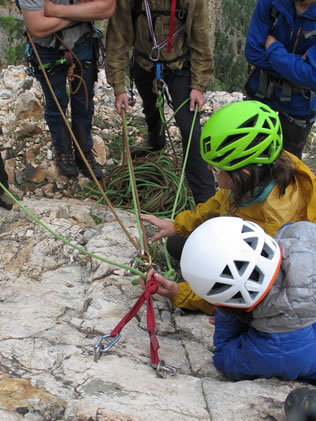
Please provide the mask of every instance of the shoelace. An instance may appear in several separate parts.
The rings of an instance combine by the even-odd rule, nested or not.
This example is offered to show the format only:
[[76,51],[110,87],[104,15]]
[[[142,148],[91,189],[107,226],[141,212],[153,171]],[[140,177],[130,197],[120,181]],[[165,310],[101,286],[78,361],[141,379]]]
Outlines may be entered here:
[[70,163],[74,163],[74,159],[72,154],[71,152],[68,152],[64,153],[60,153],[58,156],[59,159],[65,164]]

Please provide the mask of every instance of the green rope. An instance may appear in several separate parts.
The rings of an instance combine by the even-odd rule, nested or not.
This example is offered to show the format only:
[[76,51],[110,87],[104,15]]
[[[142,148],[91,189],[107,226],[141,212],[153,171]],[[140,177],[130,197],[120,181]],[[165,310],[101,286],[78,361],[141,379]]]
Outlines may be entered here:
[[[150,154],[143,158],[136,158],[133,165],[138,194],[142,212],[165,218],[170,218],[172,214],[174,206],[174,199],[178,191],[177,205],[174,211],[178,213],[188,208],[194,207],[193,199],[190,195],[186,186],[179,189],[181,178],[177,174],[171,159],[163,154]],[[105,178],[106,194],[114,207],[120,208],[134,212],[135,207],[131,202],[131,190],[130,175],[128,169],[120,165],[114,167]],[[96,187],[93,183],[90,183],[82,189],[81,199],[89,198],[95,200],[99,203],[104,203],[104,199]]]
[[[128,162],[129,184],[130,187],[132,192],[133,203],[133,207],[135,212],[137,225],[139,239],[141,247],[141,252],[144,253],[145,248],[143,234],[141,226],[140,216],[138,210],[137,206],[136,193],[133,182],[132,181],[133,173],[132,175],[133,169],[133,167],[128,156],[127,162]],[[124,126],[124,130],[128,141],[128,135],[127,124],[126,119],[125,108],[123,105],[122,110],[122,117]]]
[[22,204],[19,200],[17,200],[9,190],[4,187],[0,181],[0,186],[25,212],[29,216],[51,234],[58,239],[69,246],[77,250],[81,253],[89,256],[106,263],[128,270],[135,273],[145,279],[147,278],[142,272],[134,268],[127,265],[118,263],[100,256],[88,251],[81,247],[75,244],[70,242],[50,228],[26,208]]
[[[173,207],[170,220],[173,220],[175,215],[178,199],[181,187],[184,181],[184,175],[190,147],[195,123],[198,109],[198,105],[196,104],[193,118],[189,136],[188,142],[182,168],[179,185]],[[165,257],[168,269],[168,276],[175,280],[176,274],[175,270],[172,267],[170,261],[169,255],[167,249],[167,242],[165,238],[163,241]]]

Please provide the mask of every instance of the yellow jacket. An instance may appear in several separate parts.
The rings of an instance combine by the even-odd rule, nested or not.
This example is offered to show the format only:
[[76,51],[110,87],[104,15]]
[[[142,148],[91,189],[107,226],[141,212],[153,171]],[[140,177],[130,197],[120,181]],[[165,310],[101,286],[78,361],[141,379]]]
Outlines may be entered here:
[[[284,195],[280,197],[278,187],[274,186],[270,193],[264,202],[257,202],[247,207],[238,209],[239,210],[230,216],[237,216],[256,223],[262,227],[269,235],[274,236],[278,229],[287,222],[308,221],[316,223],[316,177],[313,173],[305,164],[292,154],[289,154],[295,166],[296,172],[296,178],[295,182],[287,187]],[[229,203],[229,190],[225,189],[220,189],[214,196],[204,203],[197,205],[196,209],[181,212],[176,217],[174,223],[174,228],[177,234],[186,237],[198,226],[208,219],[215,217],[228,215]],[[194,294],[187,281],[179,284],[179,290],[177,295],[172,301],[173,306],[187,308],[192,310],[198,309],[213,315],[215,307]]]

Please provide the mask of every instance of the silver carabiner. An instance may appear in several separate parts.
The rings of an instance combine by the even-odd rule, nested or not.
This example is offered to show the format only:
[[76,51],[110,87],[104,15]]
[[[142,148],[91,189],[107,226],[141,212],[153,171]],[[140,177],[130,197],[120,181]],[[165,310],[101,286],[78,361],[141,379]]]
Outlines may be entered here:
[[168,366],[163,359],[156,365],[157,364],[152,364],[152,367],[156,369],[156,373],[157,377],[162,378],[166,378],[167,373],[168,374],[171,376],[175,376],[177,371],[175,367]]
[[[159,61],[160,57],[160,49],[157,47],[153,47],[151,53],[149,55],[149,59],[155,62]],[[156,52],[156,57],[153,57],[153,53]]]
[[[109,334],[101,335],[98,340],[95,346],[94,347],[94,361],[97,362],[99,358],[100,358],[102,353],[107,351],[111,349],[116,343],[120,338],[120,333],[119,333],[114,337],[112,337],[110,333]],[[108,338],[110,337],[113,339],[106,345],[102,345],[102,341],[107,338]]]
[[183,9],[179,9],[177,12],[177,17],[179,20],[183,20],[185,16],[185,13]]

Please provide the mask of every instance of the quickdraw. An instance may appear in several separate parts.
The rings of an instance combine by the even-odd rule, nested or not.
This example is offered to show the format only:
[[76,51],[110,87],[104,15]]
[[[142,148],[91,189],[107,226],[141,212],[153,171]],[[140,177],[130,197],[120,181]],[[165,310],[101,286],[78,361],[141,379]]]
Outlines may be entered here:
[[[137,313],[146,300],[147,302],[147,330],[149,335],[150,343],[151,365],[156,371],[157,376],[161,378],[165,378],[167,374],[174,376],[176,373],[176,368],[167,365],[164,361],[160,361],[158,355],[159,343],[155,331],[155,318],[151,295],[156,293],[159,287],[158,281],[153,277],[146,282],[145,290],[131,309],[110,333],[100,336],[94,348],[94,361],[97,362],[103,353],[108,351],[117,343],[120,338],[120,333],[123,328]],[[103,345],[102,342],[107,339],[112,339],[107,344]]]

